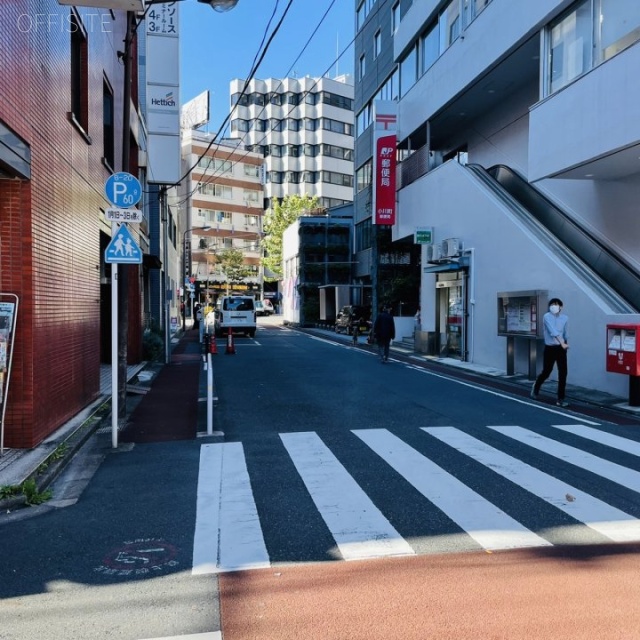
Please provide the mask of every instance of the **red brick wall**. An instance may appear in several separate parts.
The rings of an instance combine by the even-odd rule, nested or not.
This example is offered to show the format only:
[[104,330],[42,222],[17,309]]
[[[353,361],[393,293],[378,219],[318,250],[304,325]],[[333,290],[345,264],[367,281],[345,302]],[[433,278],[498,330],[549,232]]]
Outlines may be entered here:
[[[121,151],[123,69],[115,54],[124,40],[124,14],[118,11],[114,22],[108,9],[78,8],[88,34],[89,68],[88,132],[93,144],[89,144],[69,120],[70,102],[70,61],[69,8],[58,5],[57,0],[0,2],[0,120],[28,143],[32,154],[31,181],[0,180],[0,290],[19,294],[20,300],[16,347],[6,415],[6,445],[10,447],[32,447],[81,410],[99,395],[100,349],[100,229],[110,233],[99,212],[107,206],[102,187],[110,172],[103,164],[102,121],[103,77],[107,77],[114,91],[116,113],[115,170],[119,170]],[[130,299],[139,300],[139,277],[130,277]],[[134,306],[129,315],[139,325],[139,311]]]

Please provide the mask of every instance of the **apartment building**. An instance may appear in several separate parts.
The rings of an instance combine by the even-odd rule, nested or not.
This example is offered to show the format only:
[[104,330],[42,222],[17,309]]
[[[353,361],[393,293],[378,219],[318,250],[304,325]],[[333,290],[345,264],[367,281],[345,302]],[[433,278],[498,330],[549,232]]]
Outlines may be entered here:
[[[214,135],[193,130],[184,132],[182,140],[182,159],[184,173],[188,175],[177,192],[177,201],[173,204],[178,208],[182,234],[185,283],[187,289],[194,285],[193,299],[202,303],[213,303],[221,293],[247,293],[260,298],[264,287],[264,275],[262,270],[263,190],[261,182],[263,160],[262,155],[245,149],[237,140],[226,139],[213,143]],[[220,260],[227,250],[241,251],[243,258],[242,274],[233,274]]]
[[350,75],[317,78],[253,79],[245,88],[244,80],[236,79],[230,83],[231,105],[233,109],[230,135],[246,148],[260,154],[264,160],[264,208],[268,210],[273,199],[279,199],[291,194],[318,196],[320,206],[324,208],[339,206],[352,201],[354,173],[353,156],[353,81]]
[[[640,149],[639,88],[634,76],[640,62],[640,10],[635,0],[541,0],[515,3],[510,0],[417,0],[395,3],[366,0],[357,6],[365,9],[358,37],[374,51],[377,30],[393,31],[393,62],[385,58],[398,102],[398,217],[391,234],[394,240],[410,237],[420,228],[430,229],[433,242],[422,247],[420,298],[423,322],[417,341],[424,350],[518,373],[534,371],[539,354],[540,320],[549,297],[560,297],[570,318],[569,382],[625,396],[629,388],[629,376],[606,371],[608,324],[640,322],[640,227],[636,224],[637,194],[640,181]],[[365,158],[368,97],[361,77],[356,85],[356,130],[356,172]]]

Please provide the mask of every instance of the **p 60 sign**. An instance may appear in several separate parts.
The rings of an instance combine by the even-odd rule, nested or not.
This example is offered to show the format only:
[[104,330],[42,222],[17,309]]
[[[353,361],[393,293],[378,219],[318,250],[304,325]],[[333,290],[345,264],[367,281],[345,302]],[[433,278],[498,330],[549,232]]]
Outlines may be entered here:
[[136,177],[129,173],[125,172],[119,172],[112,175],[106,180],[105,187],[105,194],[108,200],[117,208],[126,208],[134,206],[140,201],[142,194],[141,184]]

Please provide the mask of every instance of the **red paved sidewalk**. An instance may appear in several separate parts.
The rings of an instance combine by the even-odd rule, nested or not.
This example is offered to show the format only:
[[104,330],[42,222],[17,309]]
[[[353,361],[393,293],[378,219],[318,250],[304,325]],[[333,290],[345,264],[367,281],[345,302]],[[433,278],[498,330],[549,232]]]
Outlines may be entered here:
[[121,441],[135,443],[193,439],[197,433],[199,382],[201,364],[201,353],[198,331],[190,330],[185,333],[172,352],[171,363],[164,365],[153,381],[149,392],[144,395],[130,416],[127,426],[121,436]]

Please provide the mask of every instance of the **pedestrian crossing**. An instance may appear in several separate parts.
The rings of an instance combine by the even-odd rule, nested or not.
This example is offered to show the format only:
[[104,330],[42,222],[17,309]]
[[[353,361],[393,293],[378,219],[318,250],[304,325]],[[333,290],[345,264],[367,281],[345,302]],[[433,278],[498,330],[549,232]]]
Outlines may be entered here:
[[[561,522],[572,541],[633,542],[640,540],[640,441],[581,424],[530,427],[490,425],[472,430],[445,426],[415,428],[415,433],[403,431],[401,436],[385,428],[352,430],[348,435],[354,445],[336,452],[317,431],[279,433],[278,456],[293,468],[302,483],[291,483],[290,518],[302,518],[309,508],[318,513],[336,547],[333,556],[346,560],[413,555],[424,551],[419,541],[436,535],[433,522],[420,511],[410,529],[388,512],[393,510],[375,491],[358,481],[357,467],[381,465],[396,477],[406,493],[393,496],[396,503],[421,498],[445,520],[460,529],[455,549],[484,549],[488,551],[551,546],[565,540],[552,532]],[[208,574],[272,566],[269,546],[274,544],[273,535],[265,539],[264,522],[269,516],[269,505],[262,491],[257,504],[254,482],[264,482],[270,471],[251,469],[244,444],[238,442],[201,445],[192,574]],[[279,531],[278,547],[286,547],[287,527]]]

